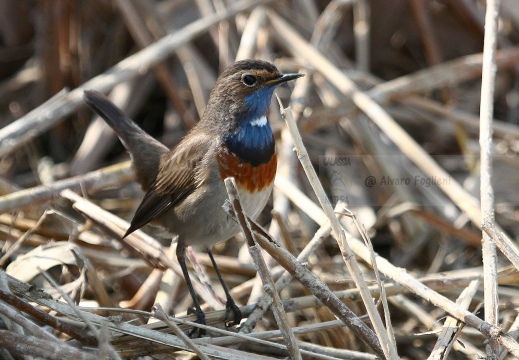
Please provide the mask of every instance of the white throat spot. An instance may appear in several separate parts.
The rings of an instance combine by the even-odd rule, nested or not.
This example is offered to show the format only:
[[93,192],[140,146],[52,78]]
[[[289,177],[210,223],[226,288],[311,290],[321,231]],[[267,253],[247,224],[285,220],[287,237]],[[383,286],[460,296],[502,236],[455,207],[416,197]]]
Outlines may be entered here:
[[263,117],[257,118],[255,119],[250,122],[250,125],[255,126],[262,127],[266,125],[267,124],[267,120],[266,116],[261,116]]

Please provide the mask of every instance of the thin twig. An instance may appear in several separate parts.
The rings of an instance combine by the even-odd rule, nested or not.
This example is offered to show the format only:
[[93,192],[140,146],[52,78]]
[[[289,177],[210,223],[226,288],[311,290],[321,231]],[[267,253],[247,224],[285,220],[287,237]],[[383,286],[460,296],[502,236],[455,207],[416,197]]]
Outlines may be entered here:
[[[499,0],[486,0],[486,7],[484,44],[480,114],[480,187],[482,223],[495,223],[494,206],[494,192],[492,182],[493,173],[492,168],[492,128],[494,93],[496,68],[495,64],[496,42],[499,16]],[[489,235],[483,231],[482,244],[482,249],[484,272],[484,298],[485,320],[490,324],[497,326],[499,319],[499,296],[497,286],[497,257],[495,245]],[[496,339],[490,339],[486,349],[488,358],[496,358],[500,352],[500,348]]]
[[484,231],[493,241],[499,248],[502,253],[507,257],[517,270],[519,270],[519,250],[516,244],[509,239],[505,234],[499,232],[495,229],[494,225],[485,222],[482,224],[482,228]]
[[0,259],[0,268],[4,266],[4,265],[10,258],[22,245],[34,231],[40,227],[45,220],[49,214],[54,212],[51,210],[45,210],[45,211],[33,227],[24,233],[15,243],[11,245],[5,253]]
[[[441,332],[437,342],[428,360],[436,360],[447,359],[451,348],[455,345],[458,338],[464,325],[457,320],[449,316],[445,321]],[[467,288],[460,295],[457,300],[456,303],[465,308],[468,309],[478,289],[479,284],[479,280],[473,280]],[[470,346],[472,354],[477,350],[477,356],[481,356],[480,352],[472,346]],[[463,346],[457,346],[462,351],[468,348],[467,343]]]
[[160,305],[161,304],[154,304],[154,316],[163,321],[179,338],[181,340],[199,356],[203,360],[209,360],[209,357],[179,328],[174,322],[170,321],[168,317]]
[[359,224],[356,217],[352,212],[348,210],[349,214],[355,225],[364,242],[365,246],[370,250],[371,258],[371,263],[374,265],[373,268],[380,291],[385,321],[389,339],[393,347],[396,348],[397,345],[395,339],[394,330],[391,321],[388,303],[387,302],[387,297],[380,274],[380,273],[376,265],[375,256],[375,251],[372,243],[364,227]]

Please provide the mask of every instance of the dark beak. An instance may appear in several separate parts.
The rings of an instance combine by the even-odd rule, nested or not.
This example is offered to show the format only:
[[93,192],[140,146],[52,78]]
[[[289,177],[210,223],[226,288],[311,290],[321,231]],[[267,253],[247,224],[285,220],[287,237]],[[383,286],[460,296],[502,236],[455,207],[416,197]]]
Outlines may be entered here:
[[296,79],[304,76],[304,74],[296,73],[292,73],[294,74],[283,74],[279,77],[275,79],[270,80],[265,83],[265,85],[277,85],[281,83]]

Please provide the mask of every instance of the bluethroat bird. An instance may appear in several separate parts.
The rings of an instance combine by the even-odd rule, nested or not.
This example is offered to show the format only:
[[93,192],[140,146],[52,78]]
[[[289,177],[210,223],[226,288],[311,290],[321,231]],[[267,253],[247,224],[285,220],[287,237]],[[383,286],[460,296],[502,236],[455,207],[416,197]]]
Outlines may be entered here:
[[113,128],[131,155],[137,179],[141,184],[145,194],[124,237],[150,222],[156,222],[168,231],[178,236],[176,254],[194,303],[198,323],[205,324],[205,317],[193,288],[185,262],[185,246],[195,245],[206,248],[226,295],[226,320],[231,310],[234,314],[234,325],[241,321],[241,312],[232,299],[217,268],[210,250],[211,245],[227,240],[239,232],[239,225],[222,208],[227,198],[227,194],[223,179],[234,176],[238,189],[240,198],[247,214],[254,219],[264,208],[272,190],[277,164],[274,136],[267,118],[273,92],[277,86],[287,81],[299,78],[304,74],[281,74],[273,64],[258,60],[243,60],[231,65],[220,75],[210,94],[207,106],[202,118],[177,146],[170,150],[141,129],[102,94],[92,91],[85,91],[84,98],[87,104]]

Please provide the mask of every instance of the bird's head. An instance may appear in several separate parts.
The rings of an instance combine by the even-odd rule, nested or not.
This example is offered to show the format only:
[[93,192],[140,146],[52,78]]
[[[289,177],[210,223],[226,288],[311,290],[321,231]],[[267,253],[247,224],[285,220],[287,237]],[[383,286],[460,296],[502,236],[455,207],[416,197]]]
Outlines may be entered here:
[[[283,74],[272,64],[268,62],[260,60],[244,60],[237,62],[226,69],[219,77],[211,93],[204,118],[210,118],[211,122],[221,123],[222,121],[232,128],[243,124],[243,122],[266,121],[267,116],[273,93],[277,86],[287,81],[300,78],[304,74]],[[219,119],[215,119],[215,114],[220,114]],[[225,114],[224,118],[221,117]]]

